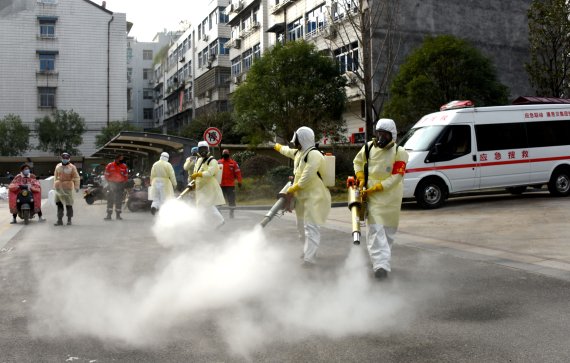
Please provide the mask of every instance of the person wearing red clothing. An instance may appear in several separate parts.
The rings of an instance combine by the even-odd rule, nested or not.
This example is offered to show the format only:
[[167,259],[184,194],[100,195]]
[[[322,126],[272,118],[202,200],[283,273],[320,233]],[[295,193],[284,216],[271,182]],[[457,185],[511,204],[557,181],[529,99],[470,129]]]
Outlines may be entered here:
[[108,183],[109,190],[107,200],[107,216],[103,219],[107,221],[112,220],[113,204],[115,208],[116,218],[118,220],[122,220],[121,216],[122,210],[122,203],[125,184],[128,180],[128,169],[125,163],[122,155],[117,155],[114,161],[108,164],[105,169],[105,177]]
[[243,187],[242,186],[242,180],[241,171],[237,162],[230,158],[230,153],[228,149],[224,149],[222,152],[222,158],[218,160],[218,163],[223,165],[222,179],[220,185],[225,199],[229,206],[230,210],[229,214],[230,218],[234,218],[234,211],[236,206],[235,199],[235,180],[237,179],[239,188]]
[[42,217],[41,204],[41,186],[35,175],[31,173],[30,165],[26,164],[23,164],[20,169],[20,173],[14,177],[9,186],[9,208],[13,218],[11,224],[16,224],[17,222],[16,218],[18,213],[17,208],[17,199],[22,185],[29,185],[34,199],[34,213],[38,214],[40,223],[46,220]]

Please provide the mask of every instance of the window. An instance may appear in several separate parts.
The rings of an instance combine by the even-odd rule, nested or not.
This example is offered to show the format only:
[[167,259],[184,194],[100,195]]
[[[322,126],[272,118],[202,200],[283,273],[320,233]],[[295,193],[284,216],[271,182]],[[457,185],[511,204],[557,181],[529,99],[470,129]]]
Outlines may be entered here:
[[233,76],[236,76],[242,73],[241,70],[241,57],[239,56],[231,60],[232,65],[231,68],[231,72]]
[[202,26],[200,23],[198,26],[198,40],[202,39]]
[[58,18],[52,17],[40,17],[38,18],[39,26],[39,34],[41,38],[54,38],[55,36],[55,27],[57,19]]
[[217,12],[217,8],[215,11],[208,16],[208,29],[211,30],[213,26],[214,21],[216,21],[217,15],[215,13]]
[[152,78],[153,69],[143,69],[143,79],[146,80],[151,80]]
[[229,14],[228,16],[225,12],[225,9],[222,7],[221,6],[218,10],[219,16],[219,23],[222,24],[226,24],[229,20]]
[[249,49],[242,53],[243,61],[243,71],[245,71],[249,70],[252,64],[253,60],[253,54],[252,49]]
[[258,44],[254,45],[252,49],[253,49],[253,58],[256,59],[260,58],[261,57],[261,53],[260,44],[259,42]]
[[153,51],[151,50],[143,50],[143,60],[152,60],[153,58]]
[[570,121],[566,120],[564,121],[536,122],[526,123],[527,133],[529,136],[529,147],[546,147],[553,146],[570,145]]
[[429,157],[430,162],[439,162],[452,160],[470,153],[471,151],[471,126],[467,125],[450,125],[452,126],[447,126],[432,148]]
[[143,99],[148,99],[152,100],[153,99],[153,95],[154,91],[152,88],[145,88],[143,91]]
[[288,26],[287,31],[287,36],[289,41],[294,41],[294,40],[302,38],[303,34],[303,28],[302,19],[300,18],[287,25]]
[[217,40],[213,42],[212,42],[209,47],[209,55],[215,57],[218,53],[219,48],[218,44],[218,40]]
[[39,66],[40,72],[50,72],[55,70],[55,59],[56,55],[52,53],[40,53],[39,56]]
[[132,68],[128,68],[127,71],[127,80],[128,82],[132,82],[132,73],[133,69]]
[[227,38],[219,38],[219,54],[223,55],[224,54],[229,54],[229,48],[226,48],[225,45],[230,40]]
[[334,20],[338,20],[343,18],[347,13],[352,12],[356,13],[358,11],[358,7],[356,4],[355,0],[338,0],[331,3],[331,14]]
[[153,108],[143,108],[143,118],[146,120],[151,120],[153,119],[153,115],[154,111]]
[[358,42],[354,42],[349,45],[344,46],[334,51],[334,56],[339,66],[340,73],[344,73],[347,71],[351,71],[356,72],[359,66],[358,49]]
[[528,147],[525,126],[521,123],[504,123],[502,124],[496,124],[476,125],[475,129],[477,137],[477,143],[478,151],[502,150],[511,149],[519,149]]
[[311,11],[306,14],[306,33],[309,37],[315,34],[320,30],[323,29],[325,25],[325,6],[324,4]]
[[232,39],[236,39],[239,38],[240,30],[240,26],[238,25],[234,25],[236,26],[232,26],[231,31],[231,37]]
[[55,108],[56,106],[56,88],[54,87],[39,87],[38,90],[38,99],[39,107],[42,108]]

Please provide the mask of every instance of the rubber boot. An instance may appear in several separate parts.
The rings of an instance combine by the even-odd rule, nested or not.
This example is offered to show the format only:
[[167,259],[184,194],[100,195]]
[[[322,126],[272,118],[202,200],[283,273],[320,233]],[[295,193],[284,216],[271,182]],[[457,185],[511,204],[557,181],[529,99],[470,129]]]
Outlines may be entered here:
[[116,220],[122,220],[121,213],[120,211],[116,211]]
[[62,226],[63,224],[63,214],[64,216],[63,204],[60,202],[58,202],[57,205],[57,222],[53,225],[56,226]]
[[13,214],[13,220],[9,223],[13,224],[17,224],[16,214]]
[[73,215],[73,207],[71,205],[67,205],[66,208],[67,221],[67,225],[71,225],[73,223],[71,222]]
[[55,222],[54,226],[61,226],[63,225],[63,221],[62,218],[58,218],[56,224]]
[[106,221],[111,221],[112,219],[112,213],[111,211],[107,211],[107,216],[103,219]]
[[230,208],[229,213],[229,218],[232,219],[234,218],[234,208]]
[[72,218],[71,217],[67,217],[67,225],[72,225]]

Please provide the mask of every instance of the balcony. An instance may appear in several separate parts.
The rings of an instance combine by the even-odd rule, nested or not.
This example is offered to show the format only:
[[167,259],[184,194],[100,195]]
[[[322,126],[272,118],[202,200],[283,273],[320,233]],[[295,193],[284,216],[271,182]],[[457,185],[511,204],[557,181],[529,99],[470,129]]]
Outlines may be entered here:
[[284,1],[272,7],[270,11],[274,15],[280,12],[286,7],[290,4],[294,3],[297,0],[282,0]]
[[227,42],[223,45],[227,48],[232,48],[239,49],[241,46],[241,39],[237,38],[235,39],[229,39],[231,40]]

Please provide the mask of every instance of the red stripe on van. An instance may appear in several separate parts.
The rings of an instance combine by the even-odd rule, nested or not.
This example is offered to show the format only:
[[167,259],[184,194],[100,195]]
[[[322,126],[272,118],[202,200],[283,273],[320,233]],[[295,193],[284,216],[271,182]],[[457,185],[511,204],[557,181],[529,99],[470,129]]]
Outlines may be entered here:
[[530,162],[531,163],[552,161],[561,160],[570,160],[570,156],[559,156],[557,157],[540,158],[530,159],[524,159],[503,161],[499,161],[478,163],[462,164],[433,167],[416,168],[408,169],[407,168],[406,173],[414,173],[428,171],[444,170],[455,169],[468,168],[481,167],[502,165],[517,164]]

